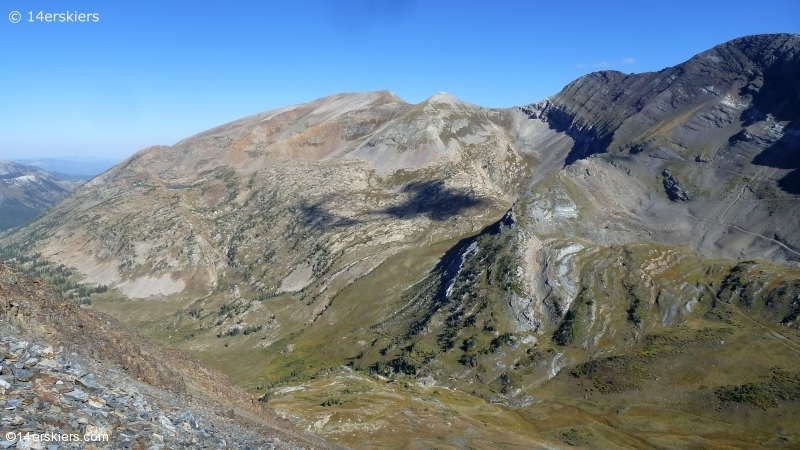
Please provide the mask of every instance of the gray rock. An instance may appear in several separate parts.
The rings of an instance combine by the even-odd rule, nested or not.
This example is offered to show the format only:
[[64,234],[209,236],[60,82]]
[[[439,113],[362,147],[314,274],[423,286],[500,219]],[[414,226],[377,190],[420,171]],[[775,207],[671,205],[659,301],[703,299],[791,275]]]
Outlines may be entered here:
[[88,373],[79,365],[73,365],[69,367],[68,366],[67,371],[72,374],[79,378],[82,377]]
[[[231,449],[264,448],[264,435],[254,434],[230,422],[204,427],[203,423],[211,423],[216,420],[215,411],[208,407],[195,406],[189,411],[185,406],[187,399],[129,379],[127,373],[108,370],[98,362],[81,360],[83,365],[77,364],[61,352],[45,351],[37,343],[27,352],[22,351],[30,345],[8,336],[2,336],[0,340],[10,344],[0,344],[0,349],[16,348],[18,361],[13,364],[6,361],[0,362],[0,370],[7,372],[0,380],[0,387],[7,393],[0,401],[0,427],[3,431],[36,432],[108,434],[109,441],[93,448],[130,449],[135,441],[144,448],[155,449],[188,448],[219,448],[218,444]],[[0,440],[0,449],[40,449],[83,448],[81,444],[47,443],[30,441]],[[60,393],[51,402],[38,397],[29,380],[38,374],[45,375],[43,387],[53,393],[58,389]],[[24,361],[31,368],[19,368],[20,361]],[[280,448],[296,448],[280,442]]]
[[48,370],[53,371],[59,371],[62,369],[62,365],[56,361],[51,359],[41,359],[36,365],[37,367]]
[[692,199],[693,192],[687,188],[667,169],[662,172],[664,188],[671,201],[687,201]]
[[87,374],[80,378],[76,379],[76,382],[85,387],[91,390],[95,390],[99,388],[98,384],[96,382],[94,374]]
[[24,369],[12,369],[12,372],[17,380],[21,382],[25,382],[30,380],[34,375],[34,374],[35,373],[30,370]]
[[88,401],[88,394],[79,388],[75,388],[74,390],[63,394],[64,397],[77,401],[84,402]]
[[14,409],[18,407],[21,404],[22,400],[21,398],[10,398],[6,400],[5,410],[9,410]]
[[176,433],[176,429],[175,427],[169,418],[163,415],[159,415],[158,418],[160,424],[163,428],[172,433]]

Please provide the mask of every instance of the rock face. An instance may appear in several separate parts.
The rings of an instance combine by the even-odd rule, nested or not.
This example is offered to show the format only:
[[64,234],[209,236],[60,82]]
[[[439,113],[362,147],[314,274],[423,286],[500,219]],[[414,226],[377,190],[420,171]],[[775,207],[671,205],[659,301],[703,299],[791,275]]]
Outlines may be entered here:
[[[521,108],[532,117],[538,117],[574,138],[576,143],[566,160],[566,174],[599,204],[607,205],[612,213],[595,215],[596,220],[584,220],[591,228],[605,227],[610,221],[617,222],[634,235],[623,239],[654,240],[670,244],[684,242],[712,257],[759,257],[783,262],[799,260],[800,236],[796,231],[795,198],[799,191],[795,188],[797,148],[800,143],[800,112],[798,108],[800,57],[800,37],[794,34],[750,36],[734,40],[702,53],[681,64],[658,72],[628,75],[609,71],[585,75],[567,86],[562,92],[539,104]],[[664,192],[669,199],[680,199],[680,204],[663,202],[656,181],[664,171]],[[608,185],[619,186],[621,190],[607,189]],[[692,202],[684,197],[692,191]],[[647,230],[645,236],[635,230]]]
[[[95,361],[82,365],[78,356],[69,357],[62,351],[24,341],[13,335],[5,335],[0,342],[0,350],[4,349],[0,387],[4,416],[1,422],[4,433],[1,448],[84,448],[88,445],[121,449],[170,448],[297,448],[289,442],[251,431],[220,415],[206,406],[170,392],[165,392],[133,379],[118,369],[105,370]],[[21,370],[15,366],[30,367]]]
[[680,183],[668,169],[665,169],[662,173],[665,191],[670,199],[673,201],[686,201],[690,200],[692,196],[692,192]]
[[[800,66],[798,35],[782,34],[743,37],[715,47],[692,58],[685,63],[656,72],[630,75],[612,71],[596,72],[577,79],[548,100],[544,114],[554,125],[586,138],[591,137],[591,144],[585,153],[573,153],[572,159],[596,152],[655,153],[673,151],[679,153],[688,148],[710,157],[720,150],[727,153],[723,147],[729,137],[741,131],[742,125],[748,126],[771,117],[779,121],[796,121],[798,117],[797,99],[800,94],[796,74]],[[669,127],[655,127],[659,122]]]
[[[46,448],[40,442],[25,438],[26,433],[37,434],[79,436],[70,442],[47,442],[48,448],[87,448],[87,444],[131,449],[162,448],[327,448],[323,442],[297,432],[224,376],[203,367],[192,358],[165,346],[151,343],[126,329],[113,319],[83,310],[60,299],[59,293],[50,287],[11,271],[0,263],[0,400],[4,409],[2,426],[6,440],[0,442],[3,448]],[[88,438],[106,439],[84,441],[84,435],[105,435]],[[19,433],[9,440],[5,432]]]
[[66,196],[82,183],[58,180],[51,174],[39,168],[7,161],[0,160],[0,232],[13,228],[21,226],[25,224]]

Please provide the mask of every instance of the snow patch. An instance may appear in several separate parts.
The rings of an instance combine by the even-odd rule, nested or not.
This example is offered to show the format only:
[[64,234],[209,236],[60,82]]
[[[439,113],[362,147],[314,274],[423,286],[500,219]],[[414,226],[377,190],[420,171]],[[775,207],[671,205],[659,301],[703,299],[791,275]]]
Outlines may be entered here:
[[455,281],[462,270],[466,257],[478,248],[476,240],[469,245],[461,255],[457,272],[450,281],[448,286],[446,290],[446,296],[449,297],[454,287]]
[[291,392],[298,391],[302,391],[306,390],[304,386],[290,386],[275,391],[276,394],[285,394]]

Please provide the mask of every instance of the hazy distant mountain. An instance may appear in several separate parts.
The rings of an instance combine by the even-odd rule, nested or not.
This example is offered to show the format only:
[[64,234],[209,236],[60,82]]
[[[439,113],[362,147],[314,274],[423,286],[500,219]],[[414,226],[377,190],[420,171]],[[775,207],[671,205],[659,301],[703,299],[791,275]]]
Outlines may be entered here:
[[[241,119],[168,146],[146,148],[85,185],[31,225],[2,241],[5,254],[43,255],[38,259],[75,268],[85,282],[113,286],[92,305],[197,356],[270,398],[270,404],[305,427],[339,443],[363,446],[365,432],[375,446],[448,435],[460,447],[488,432],[501,441],[533,446],[552,440],[598,448],[737,446],[800,441],[800,329],[800,242],[797,164],[800,145],[800,35],[747,36],[718,46],[676,66],[658,72],[630,75],[608,71],[583,76],[543,102],[517,108],[490,110],[440,93],[414,106],[387,92],[342,94]],[[473,411],[489,407],[487,401],[516,410],[508,421],[489,422]],[[354,425],[331,421],[332,411],[346,412]],[[485,429],[465,438],[462,429]],[[418,404],[432,410],[423,420]]]
[[82,183],[79,182],[65,181],[58,179],[48,172],[37,167],[24,165],[12,162],[0,160],[0,232],[23,225],[28,222],[66,196]]
[[106,158],[87,156],[67,156],[56,158],[14,158],[13,161],[22,164],[35,166],[54,174],[57,178],[71,181],[88,180],[106,171],[121,161],[120,159]]

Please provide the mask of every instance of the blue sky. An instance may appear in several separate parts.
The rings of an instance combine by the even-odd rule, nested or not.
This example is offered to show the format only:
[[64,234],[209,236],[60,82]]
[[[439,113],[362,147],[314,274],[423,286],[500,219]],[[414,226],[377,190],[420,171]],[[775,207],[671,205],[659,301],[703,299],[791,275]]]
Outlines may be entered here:
[[[750,34],[784,32],[800,33],[800,1],[607,1],[603,2],[362,0],[277,1],[85,1],[0,0],[0,85],[4,89],[0,111],[0,158],[29,156],[91,155],[123,158],[151,144],[169,144],[213,126],[276,107],[305,102],[336,93],[389,89],[412,104],[444,90],[466,101],[492,107],[507,107],[541,100],[583,74],[604,69],[638,72],[658,70],[682,62],[699,52],[736,37]],[[98,13],[98,23],[28,23],[30,11]],[[8,13],[17,10],[23,15],[20,23],[10,23]]]

